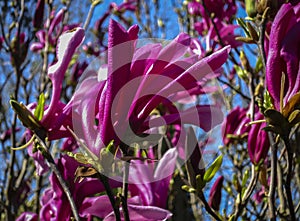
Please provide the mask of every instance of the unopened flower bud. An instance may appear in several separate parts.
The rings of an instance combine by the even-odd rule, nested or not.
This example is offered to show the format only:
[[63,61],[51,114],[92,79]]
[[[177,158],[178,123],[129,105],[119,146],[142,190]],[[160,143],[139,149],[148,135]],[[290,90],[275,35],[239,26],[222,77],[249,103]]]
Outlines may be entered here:
[[209,198],[209,202],[207,203],[211,206],[210,207],[217,211],[219,210],[220,206],[221,199],[222,195],[222,187],[224,178],[223,176],[219,176],[212,187],[210,191]]

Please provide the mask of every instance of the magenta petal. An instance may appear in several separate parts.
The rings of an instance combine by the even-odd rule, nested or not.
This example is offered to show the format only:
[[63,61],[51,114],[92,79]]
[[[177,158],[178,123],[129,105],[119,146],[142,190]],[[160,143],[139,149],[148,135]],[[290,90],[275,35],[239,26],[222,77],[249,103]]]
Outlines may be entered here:
[[78,46],[80,45],[84,38],[84,30],[81,28],[76,28],[71,31],[67,32],[60,36],[56,50],[57,56],[58,61],[53,65],[48,68],[48,75],[51,80],[53,85],[53,89],[51,101],[50,105],[45,114],[43,121],[46,121],[48,117],[50,117],[53,113],[60,98],[61,91],[63,79],[64,79],[64,75],[66,71],[74,53]]
[[147,45],[137,49],[134,54],[132,61],[131,68],[132,75],[131,78],[132,78],[146,74],[147,71],[150,67],[156,60],[160,50],[161,50],[161,45],[159,44],[150,44],[152,45]]
[[153,205],[163,208],[167,207],[168,192],[171,178],[174,172],[178,155],[177,149],[175,148],[171,148],[166,152],[160,160],[155,170],[154,177],[156,181],[156,182],[152,183],[153,189],[152,191],[155,193],[155,200]]
[[132,162],[130,168],[129,181],[131,184],[129,185],[129,189],[131,193],[133,196],[137,195],[141,198],[142,204],[147,206],[152,204],[154,200],[153,197],[153,190],[152,190],[150,182],[154,181],[153,180],[153,175],[149,164],[137,161],[139,162]]
[[157,180],[157,181],[165,179],[167,177],[171,177],[174,171],[175,165],[176,165],[176,161],[178,154],[176,148],[171,148],[163,155],[162,159],[160,159],[155,171],[154,176],[155,180]]
[[53,32],[57,25],[62,22],[64,15],[64,14],[66,10],[67,9],[63,8],[62,9],[58,11],[58,12],[55,16],[50,25],[48,33],[49,36],[52,35]]
[[[180,123],[187,124],[191,124],[199,126],[198,122],[199,124],[200,122],[200,126],[203,130],[208,131],[223,121],[223,113],[218,106],[202,105],[204,106],[199,106],[193,107],[175,114],[171,114],[155,118],[149,120],[149,125],[152,127],[157,127],[165,125],[175,124]],[[197,118],[196,116],[198,116],[198,120]]]
[[287,75],[288,79],[287,79],[289,83],[288,88],[286,99],[285,101],[290,100],[288,96],[293,95],[298,92],[299,92],[300,88],[300,74],[299,65],[300,65],[299,61],[300,61],[299,57],[300,37],[300,22],[299,22],[293,26],[287,33],[282,43],[282,48],[280,52],[281,56],[285,62],[286,63]]
[[[90,150],[97,156],[99,155],[100,149],[104,146],[100,139],[100,135],[98,129],[95,124],[95,120],[97,112],[96,113],[95,107],[97,107],[99,100],[98,98],[102,92],[106,82],[102,81],[98,82],[97,76],[95,74],[91,73],[88,77],[84,79],[84,80],[77,89],[75,95],[72,99],[72,107],[73,127],[78,137],[84,140]],[[101,124],[101,120],[99,123]]]
[[107,87],[105,95],[104,93],[105,98],[100,105],[103,107],[103,112],[101,117],[103,117],[103,124],[101,132],[101,136],[104,144],[107,144],[114,138],[112,122],[111,121],[111,107],[113,102],[118,102],[122,107],[122,102],[126,102],[121,97],[118,101],[115,97],[118,92],[118,90],[124,86],[130,78],[130,71],[131,61],[133,56],[135,39],[132,38],[136,37],[137,26],[135,26],[127,32],[120,24],[113,20],[110,20],[109,28],[108,47],[108,72]]
[[36,213],[30,212],[24,212],[15,220],[18,221],[38,221],[38,215]]
[[181,33],[172,42],[162,49],[157,58],[157,60],[154,65],[152,71],[152,73],[157,74],[167,65],[170,63],[172,63],[180,58],[182,58],[187,51],[191,43],[191,39],[190,36],[184,33]]
[[161,90],[157,92],[145,106],[140,114],[140,118],[144,118],[144,117],[149,115],[154,108],[160,103],[160,97],[168,97],[170,94],[177,93],[180,88],[184,87],[188,90],[192,84],[194,88],[194,82],[201,80],[204,76],[213,72],[221,67],[226,61],[228,57],[228,53],[230,52],[230,46],[226,46],[226,47],[199,61],[184,72],[173,81],[172,81],[167,84],[163,83],[161,78],[158,78],[161,82],[157,84],[159,88],[163,84],[165,85]]
[[[130,219],[132,221],[159,221],[166,220],[172,216],[172,213],[171,213],[167,210],[152,206],[142,206],[138,205],[128,204],[128,207]],[[115,216],[113,212],[106,216],[104,220],[105,221],[116,221]],[[121,211],[121,215],[123,215],[123,214]],[[124,220],[124,219],[122,216],[122,220]]]
[[158,207],[150,206],[131,205],[133,204],[129,205],[128,206],[129,213],[130,215],[130,219],[133,221],[156,221],[165,220],[171,217],[172,215],[172,213],[167,210]]
[[273,23],[271,28],[270,39],[273,39],[269,43],[269,47],[266,68],[266,76],[267,88],[274,100],[275,106],[278,110],[279,109],[281,81],[281,77],[284,70],[285,63],[280,57],[280,52],[282,41],[290,27],[296,23],[296,20],[293,9],[291,4],[283,4],[276,16]]
[[96,216],[102,218],[106,217],[108,215],[112,212],[112,207],[110,203],[109,199],[107,195],[102,195],[104,196],[93,197],[89,197],[84,200],[80,208],[79,212],[80,216],[85,217],[91,216]]

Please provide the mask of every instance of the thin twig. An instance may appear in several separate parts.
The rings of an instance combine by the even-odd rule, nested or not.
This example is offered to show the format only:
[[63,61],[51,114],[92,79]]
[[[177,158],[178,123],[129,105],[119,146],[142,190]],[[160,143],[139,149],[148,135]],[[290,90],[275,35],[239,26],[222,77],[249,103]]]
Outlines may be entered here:
[[291,183],[293,167],[293,154],[289,140],[286,136],[285,138],[283,138],[287,152],[287,173],[285,185],[284,184],[288,203],[290,213],[290,217],[292,221],[296,220],[294,207],[293,202],[293,200],[291,190]]
[[271,148],[271,166],[270,185],[268,197],[268,202],[270,214],[270,219],[271,221],[275,221],[276,219],[276,215],[275,210],[276,212],[275,205],[275,194],[276,184],[276,180],[277,172],[276,174],[277,160],[277,143],[275,143],[273,137],[271,133],[269,132],[268,134],[270,142]]
[[108,180],[106,176],[100,173],[99,174],[99,178],[102,183],[103,184],[107,195],[108,195],[109,199],[114,211],[116,219],[116,221],[121,221],[119,206],[119,205],[116,204],[116,199],[115,201],[114,195],[108,182]]
[[129,174],[130,160],[124,162],[125,166],[124,170],[123,179],[122,197],[122,205],[124,216],[125,221],[130,221],[128,207],[127,201],[128,197],[128,180]]
[[90,22],[94,11],[95,5],[92,3],[89,9],[89,11],[87,17],[83,26],[83,29],[86,31]]
[[237,89],[229,83],[223,80],[219,77],[217,78],[218,80],[219,81],[229,87],[237,93],[242,97],[247,100],[250,101],[251,101],[251,99],[240,91],[240,90]]
[[206,200],[204,195],[202,191],[196,195],[198,196],[198,197],[202,202],[203,203],[206,210],[214,219],[218,221],[222,221],[218,215],[213,211]]

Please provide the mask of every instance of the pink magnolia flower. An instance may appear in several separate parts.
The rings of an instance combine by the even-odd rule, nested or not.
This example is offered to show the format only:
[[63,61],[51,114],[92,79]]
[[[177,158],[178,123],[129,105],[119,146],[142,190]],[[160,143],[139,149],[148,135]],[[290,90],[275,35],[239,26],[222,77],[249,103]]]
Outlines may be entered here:
[[[175,148],[172,148],[167,151],[154,169],[154,163],[148,163],[135,160],[131,162],[129,178],[129,192],[132,197],[128,199],[128,207],[130,220],[135,221],[147,221],[151,220],[156,221],[169,219],[172,214],[166,208],[168,192],[171,176],[174,170],[177,156],[177,152]],[[86,211],[81,211],[81,216],[86,216],[90,214],[102,218],[106,221],[111,221],[115,220],[115,215],[112,209],[107,196],[99,196],[101,197],[86,198],[81,207]],[[122,208],[120,207],[121,215],[122,213]],[[123,216],[121,220],[124,220]]]
[[266,66],[266,84],[269,92],[274,101],[274,105],[277,110],[279,110],[280,100],[281,76],[285,74],[284,99],[284,104],[296,93],[300,91],[300,74],[299,63],[300,59],[299,54],[300,40],[300,3],[294,5],[291,3],[287,3],[282,5],[275,18],[271,28],[270,39],[272,39],[269,43],[268,56]]
[[48,38],[49,44],[53,47],[55,47],[57,43],[58,38],[62,32],[66,31],[71,30],[79,26],[79,24],[65,25],[64,27],[63,24],[64,14],[66,9],[64,8],[56,12],[58,13],[54,15],[55,11],[52,12],[52,16],[55,17],[51,20],[51,22],[49,18],[46,22],[45,27],[48,27],[47,24],[49,24],[49,27],[47,33],[45,29],[43,29],[39,30],[36,34],[37,39],[38,37],[39,42],[35,42],[31,44],[30,49],[34,52],[39,52],[45,47],[46,41],[46,32]]
[[[92,178],[88,178],[79,183],[74,181],[74,175],[77,168],[79,164],[76,160],[68,156],[61,156],[57,163],[57,165],[63,176],[64,180],[68,182],[71,194],[76,204],[77,208],[80,208],[86,197],[90,197],[100,193],[104,192],[104,188],[102,184],[98,179]],[[71,211],[70,205],[60,184],[54,174],[52,174],[49,179],[50,181],[51,187],[45,190],[41,200],[41,206],[40,219],[45,221],[56,220],[69,220],[73,215]],[[111,188],[115,188],[120,186],[121,184],[114,181],[110,181]],[[89,218],[90,216],[93,214],[89,214]],[[101,203],[99,206],[102,207]],[[85,211],[84,209],[81,211]]]
[[[223,135],[223,141],[225,145],[235,142],[232,138],[228,137],[228,135],[240,136],[244,135],[248,135],[248,142],[247,140],[248,147],[248,151],[250,159],[253,164],[258,164],[262,160],[266,158],[270,146],[267,133],[262,128],[266,127],[266,123],[259,123],[247,126],[251,119],[247,116],[248,108],[244,108],[236,107],[229,113],[223,125],[222,129]],[[263,120],[264,117],[257,108],[254,117],[254,121]]]
[[[189,57],[183,57],[189,49],[191,38],[183,32],[167,46],[163,48],[161,44],[150,44],[136,49],[138,26],[133,26],[127,31],[112,19],[109,28],[108,61],[107,66],[103,66],[100,70],[107,74],[107,79],[98,81],[96,76],[89,76],[81,84],[72,100],[73,109],[75,113],[73,122],[77,128],[82,128],[79,137],[85,140],[91,151],[97,155],[102,147],[107,145],[113,139],[116,145],[133,141],[137,135],[141,136],[151,128],[166,125],[185,123],[196,124],[195,116],[200,119],[198,125],[207,131],[222,121],[219,107],[207,105],[202,106],[198,105],[193,108],[189,108],[180,112],[174,106],[175,98],[182,91],[186,92],[182,98],[189,97],[189,92],[195,90],[200,94],[204,91],[199,89],[201,79],[218,70],[227,59],[230,47],[226,47],[199,61],[197,54]],[[164,115],[157,117],[150,117],[152,113],[161,103],[165,109]],[[99,121],[99,125],[95,125],[93,115]]]
[[[214,13],[214,17],[218,18],[222,20],[226,20],[228,22],[233,15],[237,13],[237,7],[235,3],[235,0],[204,0],[205,5],[209,13]],[[188,3],[187,7],[188,11],[191,15],[199,15],[206,19],[208,19],[208,17],[202,4],[198,1],[192,0],[192,1]]]
[[229,135],[241,136],[244,134],[249,132],[250,128],[245,125],[250,122],[250,118],[247,116],[248,108],[242,108],[238,106],[236,108],[232,109],[230,113],[227,116],[225,121],[224,122],[222,127],[223,141],[224,144],[227,145],[234,142],[235,141],[227,136]]

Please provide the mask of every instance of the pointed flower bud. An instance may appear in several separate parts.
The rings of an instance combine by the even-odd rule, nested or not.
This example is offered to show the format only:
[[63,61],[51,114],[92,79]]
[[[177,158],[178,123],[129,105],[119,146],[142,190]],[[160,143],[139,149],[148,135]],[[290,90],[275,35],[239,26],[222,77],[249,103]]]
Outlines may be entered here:
[[[248,139],[248,151],[250,159],[254,165],[258,164],[263,160],[266,158],[270,145],[268,136],[267,132],[262,129],[266,127],[266,123],[260,123],[256,124],[253,124],[249,132]],[[257,112],[255,115],[255,121],[264,119],[264,117],[261,113]]]
[[211,206],[210,207],[217,211],[219,210],[220,206],[221,199],[222,195],[222,187],[224,179],[224,177],[223,176],[219,176],[212,187],[210,191],[209,198],[209,202],[207,203]]
[[38,0],[36,7],[35,14],[34,12],[33,24],[34,28],[38,29],[39,28],[40,28],[43,23],[44,9],[45,0]]

